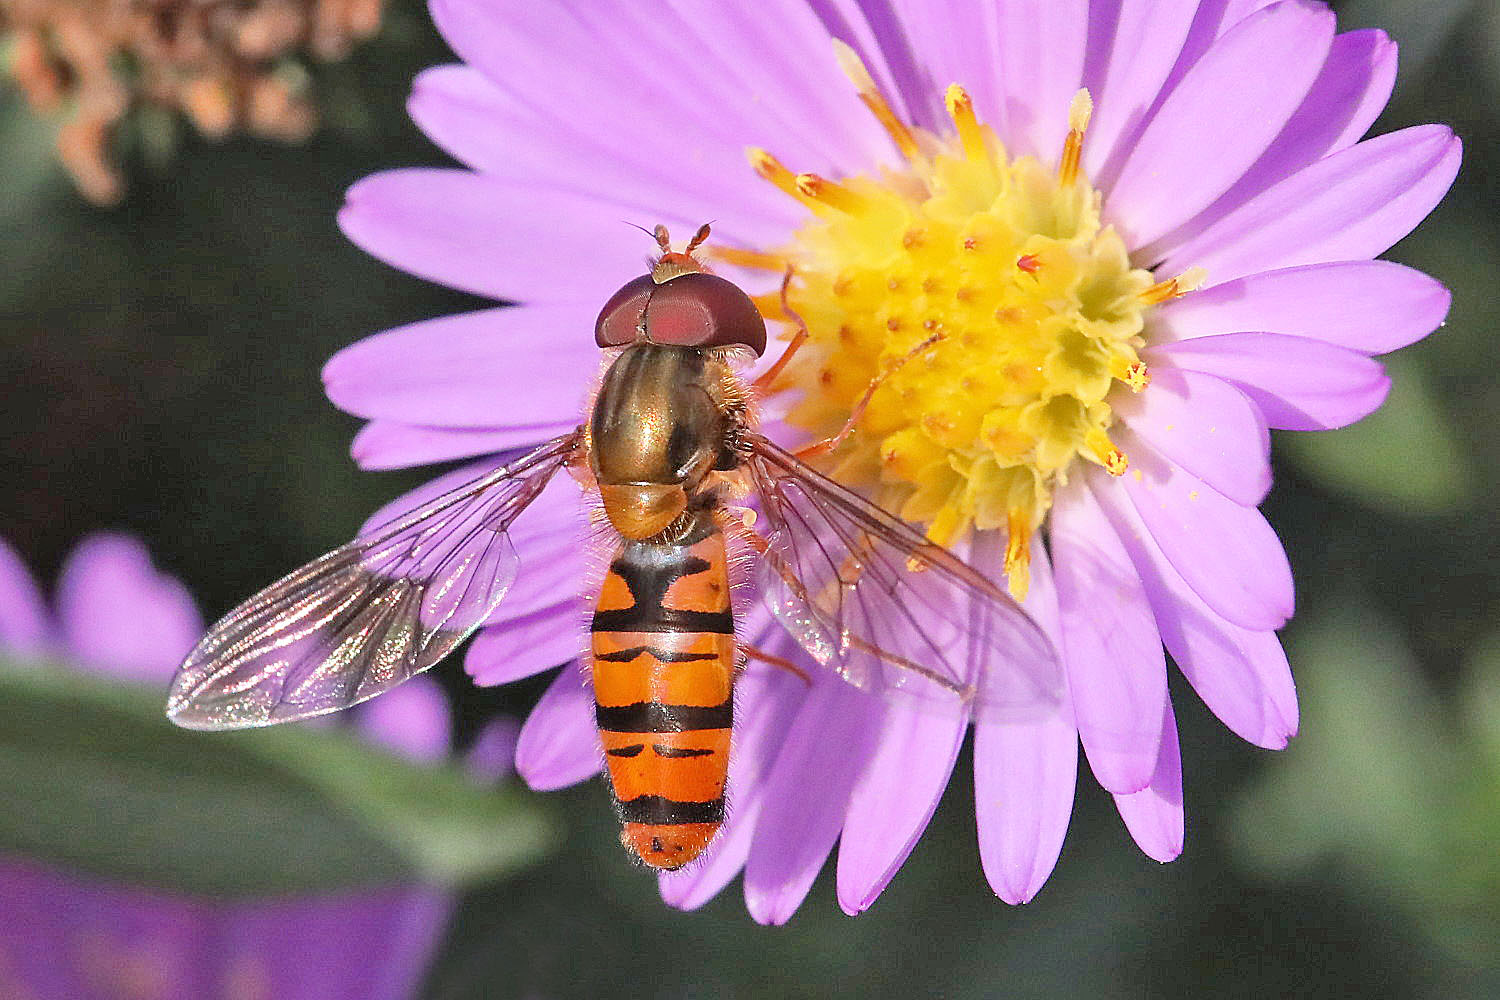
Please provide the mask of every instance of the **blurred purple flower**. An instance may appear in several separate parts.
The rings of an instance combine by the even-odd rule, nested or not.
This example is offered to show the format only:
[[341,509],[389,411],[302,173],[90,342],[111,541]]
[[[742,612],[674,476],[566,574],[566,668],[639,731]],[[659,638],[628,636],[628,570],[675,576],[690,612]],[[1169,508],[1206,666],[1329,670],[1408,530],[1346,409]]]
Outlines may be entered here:
[[[409,106],[415,121],[466,168],[392,170],[356,183],[339,220],[351,240],[396,268],[516,306],[416,322],[346,348],[324,370],[330,400],[368,421],[352,447],[362,466],[380,469],[484,455],[537,442],[576,425],[598,355],[590,334],[597,310],[646,248],[622,219],[687,231],[712,218],[720,269],[756,294],[771,319],[784,267],[813,337],[781,394],[766,405],[768,433],[804,436],[836,428],[873,371],[933,328],[948,329],[949,381],[877,400],[837,473],[1008,582],[1055,637],[1064,657],[1069,701],[1047,718],[975,725],[976,818],[984,873],[1005,901],[1028,901],[1054,868],[1072,808],[1079,743],[1143,852],[1164,862],[1181,853],[1184,830],[1180,764],[1163,645],[1206,704],[1241,738],[1281,749],[1299,724],[1292,678],[1275,632],[1293,613],[1292,575],[1278,539],[1257,509],[1271,483],[1268,428],[1319,430],[1351,424],[1380,406],[1390,383],[1373,356],[1415,342],[1441,324],[1450,296],[1431,277],[1375,258],[1407,233],[1439,202],[1458,170],[1460,143],[1444,126],[1420,126],[1360,142],[1390,97],[1396,46],[1379,30],[1336,34],[1331,10],[1313,0],[947,0],[771,0],[770,5],[597,3],[584,15],[562,4],[431,0],[436,24],[463,61],[419,76]],[[870,906],[913,848],[947,783],[969,720],[937,720],[882,706],[830,679],[812,686],[752,667],[740,683],[731,820],[704,862],[661,881],[670,904],[697,907],[743,870],[747,905],[757,921],[786,921],[838,840],[838,901],[851,914]],[[586,574],[575,498],[563,476],[514,529],[525,567],[511,597],[471,646],[465,665],[478,684],[502,684],[572,658],[582,646],[577,591]],[[533,788],[583,781],[601,766],[583,676],[566,666],[520,733],[516,767]],[[742,624],[742,637],[787,658],[801,654],[758,608]],[[397,502],[403,508],[495,463],[488,457]]]
[[[411,885],[230,902],[118,884],[22,858],[0,856],[0,995],[55,1000],[132,997],[177,998],[397,1000],[414,994],[444,928],[453,897],[445,888]],[[60,574],[55,612],[49,611],[35,581],[14,551],[0,540],[0,653],[19,665],[40,660],[163,687],[201,633],[204,622],[183,583],[155,569],[144,545],[132,537],[100,533],[82,540],[67,559]],[[441,761],[449,752],[449,714],[440,686],[429,678],[401,689],[355,722],[365,737],[421,762]],[[488,781],[505,772],[510,762],[489,747],[470,768]],[[491,726],[503,738],[505,721]]]
[[291,898],[227,902],[110,884],[29,861],[0,858],[0,996],[41,1000],[115,1000],[138,997],[156,1000],[398,1000],[414,995],[447,919],[452,900],[444,890],[420,886],[354,890]]
[[[59,574],[54,611],[48,609],[37,584],[15,551],[0,539],[0,649],[22,663],[48,657],[67,666],[164,688],[205,629],[195,601],[180,580],[156,570],[145,546],[136,538],[103,532],[83,539],[68,556]],[[354,712],[354,725],[365,739],[419,763],[436,763],[448,758],[452,740],[451,713],[440,685],[432,677],[420,677],[387,697]],[[483,780],[497,780],[513,768],[501,749],[513,743],[514,719],[502,718],[487,722],[465,762],[471,773]]]

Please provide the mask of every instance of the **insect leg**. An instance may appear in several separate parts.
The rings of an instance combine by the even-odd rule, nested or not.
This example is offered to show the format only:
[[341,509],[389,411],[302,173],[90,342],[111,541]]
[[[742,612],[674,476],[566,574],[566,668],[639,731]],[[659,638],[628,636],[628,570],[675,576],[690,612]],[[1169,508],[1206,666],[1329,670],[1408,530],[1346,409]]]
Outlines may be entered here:
[[945,334],[937,333],[925,339],[911,350],[872,378],[865,391],[852,409],[846,424],[834,435],[826,439],[803,446],[792,453],[796,458],[804,459],[830,453],[837,449],[854,430],[874,395],[884,381],[906,364],[942,340]]
[[783,353],[773,365],[753,381],[752,386],[757,392],[765,393],[797,352],[805,343],[810,335],[807,325],[800,315],[790,306],[788,294],[790,283],[794,274],[792,266],[788,263],[782,280],[780,290],[781,306],[784,314],[792,318],[799,327]]
[[784,670],[797,676],[804,684],[811,686],[812,680],[809,674],[804,670],[785,658],[769,653],[745,642],[738,642],[739,647],[744,653],[747,659],[757,659],[779,669]]

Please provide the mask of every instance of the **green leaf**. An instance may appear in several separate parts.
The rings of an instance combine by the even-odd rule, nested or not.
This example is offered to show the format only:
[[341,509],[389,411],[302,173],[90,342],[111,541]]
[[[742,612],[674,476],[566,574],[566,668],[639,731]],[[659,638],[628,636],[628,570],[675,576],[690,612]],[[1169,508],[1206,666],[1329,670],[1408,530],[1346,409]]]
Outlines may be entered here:
[[[1230,844],[1243,863],[1270,878],[1318,878],[1408,910],[1426,934],[1452,952],[1482,966],[1495,960],[1500,933],[1500,855],[1496,855],[1500,771],[1484,765],[1483,745],[1464,730],[1425,679],[1399,632],[1364,602],[1350,597],[1336,610],[1317,619],[1300,621],[1288,631],[1288,654],[1299,667],[1298,686],[1304,708],[1302,735],[1243,790],[1231,811]],[[1483,694],[1489,705],[1500,704],[1492,690]]]
[[1281,434],[1277,444],[1308,476],[1330,489],[1376,507],[1405,513],[1438,514],[1460,508],[1472,498],[1474,487],[1471,463],[1449,429],[1448,418],[1423,379],[1421,370],[1406,358],[1382,358],[1394,383],[1389,398],[1380,410],[1351,427],[1331,432]]
[[251,896],[419,881],[455,886],[496,878],[533,861],[555,840],[551,824],[538,814],[536,799],[516,788],[485,788],[454,766],[422,767],[360,742],[339,729],[291,725],[250,732],[211,734],[180,731],[165,719],[161,692],[59,669],[14,668],[0,662],[0,703],[6,706],[0,726],[0,849],[134,883],[201,894]]

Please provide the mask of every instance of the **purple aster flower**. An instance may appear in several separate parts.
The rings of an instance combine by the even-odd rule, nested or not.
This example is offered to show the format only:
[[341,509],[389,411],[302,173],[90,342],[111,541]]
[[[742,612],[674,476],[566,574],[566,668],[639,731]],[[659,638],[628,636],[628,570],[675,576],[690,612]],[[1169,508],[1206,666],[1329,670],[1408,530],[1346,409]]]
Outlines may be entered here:
[[[599,355],[589,334],[601,303],[633,272],[645,244],[621,219],[687,230],[712,218],[718,269],[753,293],[766,318],[787,320],[777,285],[790,269],[786,304],[806,322],[810,338],[764,402],[766,433],[784,441],[822,437],[842,425],[870,379],[927,337],[943,336],[924,359],[891,375],[827,470],[1008,584],[1063,652],[1065,701],[1041,717],[973,724],[978,833],[984,871],[997,895],[1013,904],[1031,899],[1054,867],[1072,808],[1079,745],[1143,852],[1165,862],[1182,851],[1182,770],[1163,648],[1223,723],[1256,746],[1283,748],[1299,724],[1292,678],[1276,634],[1294,610],[1291,574],[1278,538],[1257,509],[1271,482],[1268,429],[1332,430],[1373,412],[1389,387],[1376,356],[1418,340],[1442,323],[1449,295],[1437,281],[1377,259],[1433,209],[1456,175],[1460,143],[1446,127],[1425,125],[1361,141],[1392,91],[1396,48],[1381,31],[1336,32],[1332,11],[1311,0],[772,2],[768,5],[596,3],[585,15],[563,4],[432,0],[435,22],[464,62],[423,72],[409,104],[414,119],[463,168],[392,170],[356,184],[339,221],[366,251],[410,273],[513,305],[420,322],[372,337],[336,355],[324,373],[331,400],[368,421],[352,447],[361,465],[386,468],[491,454],[541,441],[577,425]],[[729,824],[702,862],[661,880],[670,904],[700,906],[742,870],[749,912],[764,923],[789,919],[837,841],[837,898],[850,914],[870,906],[913,848],[946,785],[971,722],[893,709],[822,674],[810,687],[788,673],[751,666],[740,681]],[[478,684],[501,684],[570,659],[582,645],[578,593],[586,571],[575,489],[558,480],[513,529],[524,568],[512,595],[470,647],[465,666]],[[517,769],[534,788],[557,788],[594,775],[602,762],[581,669],[566,666],[519,735]],[[776,655],[809,662],[763,611],[748,614],[741,636]],[[398,503],[404,509],[498,461],[486,457]]]
[[[114,882],[22,857],[0,856],[0,995],[77,1000],[126,996],[284,998],[399,998],[413,995],[445,925],[453,901],[448,889],[424,885],[404,885],[230,902]],[[0,652],[10,664],[46,661],[161,687],[204,630],[200,613],[183,583],[155,569],[143,543],[126,536],[100,533],[80,541],[61,569],[54,610],[48,608],[35,581],[14,551],[0,540]],[[367,737],[420,760],[448,754],[448,709],[435,681],[408,686],[356,718]],[[483,737],[473,767],[486,777],[496,774],[494,744],[503,727]]]
[[0,858],[0,912],[0,988],[6,996],[59,1000],[111,1000],[122,997],[184,998],[231,997],[252,1000],[325,1000],[332,997],[367,1000],[396,1000],[414,995],[452,905],[446,891],[418,886],[352,890],[297,897],[233,903],[109,883],[27,860]]

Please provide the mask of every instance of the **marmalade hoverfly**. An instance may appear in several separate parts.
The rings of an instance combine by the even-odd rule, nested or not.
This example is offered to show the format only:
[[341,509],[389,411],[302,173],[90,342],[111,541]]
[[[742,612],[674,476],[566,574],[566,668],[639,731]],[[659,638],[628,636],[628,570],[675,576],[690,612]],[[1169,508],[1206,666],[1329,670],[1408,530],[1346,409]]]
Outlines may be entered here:
[[[731,552],[755,564],[753,586],[815,662],[868,692],[915,697],[924,708],[996,718],[1056,702],[1062,685],[1056,655],[1047,636],[1001,586],[897,518],[814,470],[803,459],[836,448],[843,434],[796,451],[785,450],[756,431],[755,402],[807,335],[804,326],[775,365],[751,383],[735,367],[766,348],[765,322],[748,296],[732,282],[707,272],[693,253],[710,231],[705,224],[683,252],[672,252],[664,226],[654,230],[661,254],[608,301],[596,322],[596,343],[605,351],[604,372],[588,418],[580,427],[334,550],[256,594],[212,627],[178,670],[166,710],[176,724],[205,731],[255,727],[320,715],[362,702],[433,666],[482,625],[503,599],[519,565],[506,531],[560,469],[567,467],[601,502],[614,551],[594,606],[590,654],[599,734],[626,847],[651,867],[675,870],[701,853],[723,823],[735,677],[748,653],[797,671],[794,665],[735,642]],[[728,501],[743,502],[759,516],[735,515]]]

